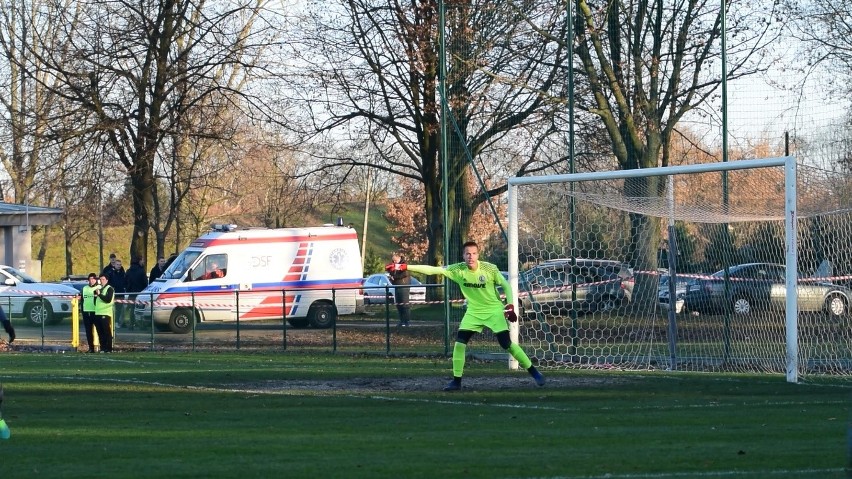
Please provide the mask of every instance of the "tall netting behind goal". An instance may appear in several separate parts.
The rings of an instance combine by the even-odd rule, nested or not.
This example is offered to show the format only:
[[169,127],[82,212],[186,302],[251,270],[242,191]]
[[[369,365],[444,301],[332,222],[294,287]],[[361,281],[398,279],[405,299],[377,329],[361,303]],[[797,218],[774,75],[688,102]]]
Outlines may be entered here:
[[620,172],[608,172],[511,179],[509,197],[509,277],[519,294],[519,340],[545,367],[663,369],[786,373],[793,382],[799,374],[849,374],[852,363],[852,332],[849,313],[852,293],[852,178],[780,158]]

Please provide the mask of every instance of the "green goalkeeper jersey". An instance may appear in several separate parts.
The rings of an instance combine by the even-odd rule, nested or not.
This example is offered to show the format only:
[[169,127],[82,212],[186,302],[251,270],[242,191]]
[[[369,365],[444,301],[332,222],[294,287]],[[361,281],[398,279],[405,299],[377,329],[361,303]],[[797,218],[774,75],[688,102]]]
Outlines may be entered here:
[[467,314],[478,316],[487,316],[503,310],[503,302],[497,294],[496,285],[502,285],[506,298],[506,304],[513,304],[513,294],[510,286],[496,265],[479,260],[477,270],[471,270],[466,263],[458,263],[450,265],[445,268],[425,265],[408,265],[408,271],[429,275],[442,275],[458,284],[462,293],[467,300]]

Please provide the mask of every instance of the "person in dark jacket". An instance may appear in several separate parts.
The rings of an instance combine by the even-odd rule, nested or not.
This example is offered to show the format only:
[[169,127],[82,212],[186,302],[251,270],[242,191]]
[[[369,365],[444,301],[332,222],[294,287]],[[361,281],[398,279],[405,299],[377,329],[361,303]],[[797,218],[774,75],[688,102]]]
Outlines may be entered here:
[[[399,316],[399,327],[408,327],[410,324],[410,289],[411,279],[409,271],[404,270],[388,271],[392,285],[398,286],[394,288],[395,296],[395,301]],[[394,253],[392,256],[392,264],[399,264],[406,263],[400,253]]]
[[152,268],[149,275],[148,282],[149,284],[152,283],[164,273],[166,269],[166,259],[163,257],[159,257],[156,264]]
[[124,327],[124,315],[125,311],[124,294],[127,290],[127,273],[122,264],[122,260],[116,257],[103,270],[102,275],[106,276],[110,285],[115,293],[114,303],[115,315],[113,319],[117,328]]
[[140,292],[146,288],[148,284],[148,279],[144,267],[144,259],[138,256],[133,259],[130,267],[126,273],[126,292],[131,293],[136,293]]
[[127,294],[127,302],[125,309],[129,310],[130,319],[128,320],[131,330],[133,326],[134,312],[137,295],[132,293],[138,293],[147,288],[148,282],[148,277],[145,271],[144,264],[144,260],[141,256],[135,256],[126,274],[127,284],[126,292],[131,294]]

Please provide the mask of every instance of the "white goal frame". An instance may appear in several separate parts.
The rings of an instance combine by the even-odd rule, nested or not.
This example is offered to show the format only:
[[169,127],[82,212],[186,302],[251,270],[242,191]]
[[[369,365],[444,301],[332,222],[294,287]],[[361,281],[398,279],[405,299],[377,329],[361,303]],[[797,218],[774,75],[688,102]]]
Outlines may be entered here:
[[[623,179],[656,176],[717,172],[773,167],[783,167],[785,179],[785,244],[786,274],[785,283],[787,291],[795,291],[798,278],[796,226],[797,222],[796,157],[786,156],[776,158],[758,159],[667,167],[540,176],[532,177],[513,177],[508,180],[508,262],[509,282],[515,292],[519,292],[519,250],[518,246],[519,236],[518,187],[529,185]],[[785,324],[786,354],[786,382],[797,383],[799,374],[798,355],[798,294],[786,294]],[[519,323],[510,323],[511,338],[515,343],[519,342]],[[518,363],[510,357],[509,368],[518,369]],[[514,307],[518,308],[518,298],[516,293]]]

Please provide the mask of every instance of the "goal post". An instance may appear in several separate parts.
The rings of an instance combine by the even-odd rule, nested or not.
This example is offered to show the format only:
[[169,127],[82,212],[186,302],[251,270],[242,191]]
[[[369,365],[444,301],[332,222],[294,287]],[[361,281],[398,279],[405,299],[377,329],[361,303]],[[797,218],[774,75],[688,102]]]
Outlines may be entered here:
[[[675,370],[683,365],[678,349],[680,342],[689,342],[690,351],[683,355],[688,367],[714,369],[735,362],[738,348],[730,318],[711,318],[707,325],[686,333],[684,341],[663,341],[662,336],[675,334],[679,325],[703,321],[704,315],[678,316],[681,279],[703,281],[711,271],[693,272],[698,260],[685,260],[684,274],[667,270],[658,258],[663,254],[681,255],[681,239],[668,237],[675,228],[675,221],[699,224],[688,228],[721,231],[720,236],[699,237],[695,242],[703,242],[707,259],[716,249],[730,255],[729,249],[713,240],[730,236],[729,228],[713,228],[708,225],[783,220],[783,260],[786,266],[783,286],[787,292],[796,292],[799,281],[798,258],[797,162],[793,156],[655,168],[510,178],[508,184],[508,274],[516,299],[516,308],[524,313],[520,322],[509,325],[514,342],[531,346],[538,361],[556,367],[657,367]],[[783,308],[784,350],[783,367],[788,382],[799,381],[799,294],[786,294]],[[724,195],[722,189],[708,189],[701,202],[694,202],[698,187],[705,188],[715,173],[722,177],[742,171],[766,175],[740,190],[745,195],[751,189],[756,199]],[[768,315],[742,342],[775,351],[775,336],[751,338],[762,334],[774,335],[778,327]],[[669,185],[681,183],[687,191],[632,195],[629,189],[632,182],[647,182],[654,177]],[[593,274],[617,263],[627,264],[631,276],[619,272]],[[658,284],[668,274],[670,302],[665,313],[659,308],[667,291]],[[762,243],[756,239],[747,245],[760,258],[772,256],[761,252]],[[655,238],[670,245],[649,259],[649,248],[656,249]],[[604,292],[616,280],[623,291],[635,281],[632,292]],[[732,295],[727,262],[724,269],[725,295]],[[768,196],[783,195],[783,210]],[[760,363],[756,370],[780,369]],[[718,328],[720,337],[708,337]],[[596,296],[611,295],[605,302]],[[704,359],[707,366],[695,366]],[[510,358],[510,368],[518,365]],[[627,344],[641,340],[645,344]]]

